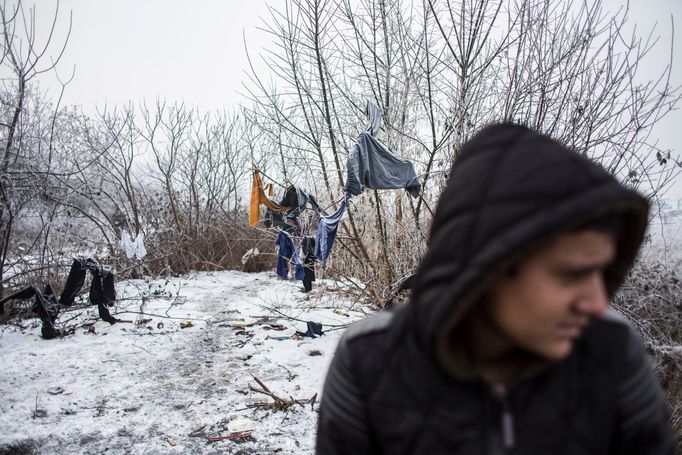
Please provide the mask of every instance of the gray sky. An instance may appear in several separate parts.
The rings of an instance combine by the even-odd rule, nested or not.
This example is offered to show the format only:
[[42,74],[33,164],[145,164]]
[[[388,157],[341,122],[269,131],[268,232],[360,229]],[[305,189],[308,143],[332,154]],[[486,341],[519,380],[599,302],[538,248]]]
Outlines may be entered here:
[[[673,37],[673,62],[671,86],[682,86],[682,0],[616,0],[604,0],[605,7],[613,11],[629,3],[630,17],[640,35],[647,36],[655,25],[654,35],[660,35],[660,40],[645,62],[647,65],[640,66],[640,75],[646,79],[653,79],[658,77],[670,58],[670,44]],[[658,124],[654,130],[651,138],[659,140],[659,146],[665,149],[671,149],[673,153],[682,158],[682,134],[678,134],[682,126],[682,104],[677,111],[671,113]],[[680,175],[665,197],[676,198],[682,198],[682,175]],[[674,21],[674,31],[671,23],[671,16]]]
[[[86,112],[93,112],[96,106],[120,104],[145,99],[152,102],[157,96],[170,101],[183,100],[188,104],[209,110],[221,109],[235,105],[240,101],[236,91],[240,89],[243,74],[242,70],[247,64],[243,41],[244,33],[250,46],[257,48],[263,45],[264,34],[255,29],[260,23],[258,16],[267,16],[265,0],[204,0],[192,2],[173,0],[60,0],[60,10],[64,25],[59,30],[65,30],[68,10],[73,12],[73,27],[67,50],[59,66],[62,77],[68,77],[75,64],[75,77],[66,90],[64,101],[70,104],[80,104]],[[47,28],[57,0],[39,0],[39,18]],[[48,87],[53,94],[59,86],[50,82]],[[26,7],[33,2],[25,2]]]
[[[261,23],[258,16],[269,17],[265,0],[199,0],[192,2],[182,0],[60,0],[61,24],[57,29],[57,38],[63,36],[69,11],[73,12],[73,29],[67,49],[58,68],[63,78],[68,78],[75,65],[75,75],[65,92],[63,103],[81,105],[86,113],[93,113],[95,108],[145,100],[152,101],[158,97],[171,101],[180,100],[205,110],[225,109],[237,105],[241,99],[238,94],[247,64],[243,41],[244,34],[253,58],[257,59],[259,49],[267,44],[268,38],[256,28]],[[670,16],[674,15],[677,25],[674,48],[673,85],[682,85],[682,0],[630,0],[630,14],[642,35],[657,23],[657,34],[662,35],[660,46],[649,58],[642,74],[645,78],[655,77],[656,73],[647,71],[649,67],[661,68],[668,60],[671,31]],[[682,156],[682,111],[677,110],[662,122],[654,132],[661,146]],[[57,0],[39,0],[37,9],[39,29],[48,28]],[[43,77],[40,84],[53,96],[57,95],[59,86],[53,78]],[[670,197],[682,198],[682,177],[668,193]],[[604,0],[607,9],[618,9],[626,0]],[[31,6],[36,0],[24,0],[25,7]],[[270,0],[275,6],[281,0]]]

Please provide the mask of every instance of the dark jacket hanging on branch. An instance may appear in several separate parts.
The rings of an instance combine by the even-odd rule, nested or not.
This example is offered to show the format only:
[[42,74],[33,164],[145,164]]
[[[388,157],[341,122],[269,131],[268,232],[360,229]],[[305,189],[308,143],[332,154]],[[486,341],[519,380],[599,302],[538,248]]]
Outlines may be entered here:
[[295,219],[303,212],[308,204],[317,212],[321,212],[321,208],[318,203],[316,197],[304,189],[292,185],[288,187],[283,198],[279,204],[282,207],[294,207],[286,212],[286,217],[289,219]]

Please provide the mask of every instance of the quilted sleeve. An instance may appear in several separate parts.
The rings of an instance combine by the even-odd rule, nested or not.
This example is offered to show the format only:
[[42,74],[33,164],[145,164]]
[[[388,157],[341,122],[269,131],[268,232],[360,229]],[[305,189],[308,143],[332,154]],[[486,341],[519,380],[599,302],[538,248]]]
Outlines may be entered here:
[[316,453],[325,455],[344,454],[363,454],[376,453],[372,449],[371,438],[366,409],[359,384],[355,376],[352,364],[351,352],[348,346],[347,338],[343,337],[339,344],[328,372],[323,391],[320,407],[316,448]]
[[637,335],[630,328],[629,337],[625,346],[625,353],[623,366],[616,389],[618,402],[617,421],[617,430],[614,443],[617,449],[612,453],[639,455],[657,455],[666,454],[675,455],[675,443],[669,420],[669,412],[660,385],[651,365],[642,343]]

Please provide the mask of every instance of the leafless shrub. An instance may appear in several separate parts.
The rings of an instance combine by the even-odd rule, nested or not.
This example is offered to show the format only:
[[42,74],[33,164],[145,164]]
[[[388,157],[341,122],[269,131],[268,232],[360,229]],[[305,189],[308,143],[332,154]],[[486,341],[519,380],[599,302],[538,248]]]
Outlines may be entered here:
[[639,262],[631,273],[627,281],[615,298],[614,307],[621,313],[637,328],[656,364],[657,370],[672,412],[671,422],[676,433],[679,447],[682,442],[682,281],[676,271],[658,262]]
[[181,230],[170,229],[150,234],[147,238],[150,251],[154,252],[152,257],[146,258],[145,267],[152,275],[167,274],[180,274],[192,271],[242,270],[242,258],[247,251],[258,247],[260,254],[249,262],[249,271],[254,272],[272,269],[275,256],[274,236],[248,227],[246,217],[239,213],[235,218],[218,220],[213,225],[204,225],[192,230],[190,236]]
[[357,292],[381,307],[386,301],[385,294],[416,266],[425,248],[432,207],[440,194],[452,159],[469,136],[488,123],[503,120],[520,122],[555,137],[604,166],[610,172],[654,199],[680,171],[677,160],[651,140],[652,127],[680,103],[682,90],[670,84],[670,65],[661,64],[657,78],[641,82],[637,73],[657,40],[654,33],[643,37],[628,32],[632,23],[626,9],[608,13],[601,1],[589,3],[563,0],[515,2],[480,0],[465,3],[442,0],[407,1],[403,0],[293,0],[272,7],[262,26],[273,42],[263,53],[263,60],[277,79],[277,84],[268,84],[262,73],[253,69],[245,88],[253,102],[246,111],[251,137],[258,138],[253,160],[267,164],[270,175],[285,181],[311,181],[323,205],[333,206],[343,191],[344,162],[356,136],[364,127],[363,109],[368,98],[382,111],[383,123],[380,139],[395,153],[413,161],[424,185],[423,198],[413,200],[403,192],[368,191],[353,200],[340,227],[329,273],[360,279],[365,285]]

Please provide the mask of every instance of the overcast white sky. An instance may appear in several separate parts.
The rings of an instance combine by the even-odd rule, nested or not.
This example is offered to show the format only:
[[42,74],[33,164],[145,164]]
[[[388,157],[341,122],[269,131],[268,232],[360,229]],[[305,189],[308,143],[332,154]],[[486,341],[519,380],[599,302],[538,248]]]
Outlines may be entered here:
[[[56,30],[63,35],[69,11],[73,12],[73,28],[67,49],[59,65],[60,74],[67,79],[75,65],[75,77],[67,88],[63,103],[82,105],[84,112],[94,112],[96,107],[164,98],[170,101],[180,100],[206,110],[229,108],[237,104],[247,62],[243,41],[244,34],[253,57],[257,57],[260,48],[267,44],[268,38],[256,28],[261,24],[259,17],[269,17],[265,0],[110,0],[60,0],[61,24]],[[638,24],[638,30],[647,31],[658,21],[657,32],[662,35],[662,45],[649,61],[651,66],[659,68],[667,62],[671,32],[670,15],[674,16],[676,24],[673,85],[682,85],[682,0],[630,0],[631,16]],[[682,155],[682,111],[677,111],[660,124],[656,132],[662,146]],[[24,7],[37,3],[38,28],[48,28],[57,0],[24,0]],[[52,78],[42,78],[42,86],[56,97],[58,85]],[[682,177],[668,195],[682,198]],[[626,0],[605,0],[606,8],[617,9]],[[282,0],[270,0],[276,6]]]
[[[95,106],[112,105],[161,97],[170,101],[181,100],[207,110],[221,109],[236,105],[239,100],[237,93],[244,78],[242,70],[247,64],[243,41],[243,35],[255,50],[263,44],[264,34],[255,29],[260,23],[258,16],[268,16],[265,0],[201,0],[190,2],[181,0],[62,0],[59,3],[63,24],[58,31],[65,32],[69,10],[73,12],[73,28],[67,49],[59,66],[62,77],[67,77],[75,65],[75,77],[67,89],[64,102],[71,104],[81,104],[86,112],[94,111]],[[55,8],[56,0],[37,0],[39,18],[46,28],[50,25],[48,21]],[[59,86],[49,85],[53,92]],[[24,2],[25,6],[31,6],[32,2]]]

